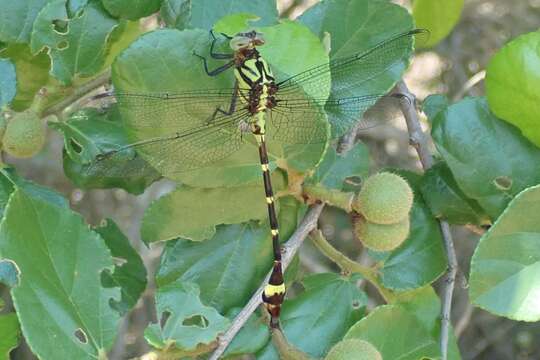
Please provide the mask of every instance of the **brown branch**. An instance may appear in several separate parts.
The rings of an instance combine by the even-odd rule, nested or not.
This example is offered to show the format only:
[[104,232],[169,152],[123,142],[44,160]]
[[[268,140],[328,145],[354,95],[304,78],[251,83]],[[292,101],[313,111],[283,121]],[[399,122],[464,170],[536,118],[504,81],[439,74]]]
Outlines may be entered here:
[[[218,346],[210,358],[210,360],[215,360],[219,359],[235,336],[251,315],[259,306],[262,302],[262,293],[268,281],[269,273],[261,285],[241,311],[235,318],[229,328],[218,340]],[[304,240],[311,231],[316,228],[318,219],[324,206],[322,203],[311,206],[309,210],[294,233],[284,246],[283,251],[282,265],[284,270],[288,267]]]
[[[458,267],[457,259],[451,234],[449,224],[443,220],[438,220],[440,227],[446,252],[448,263],[447,272],[442,297],[441,323],[440,347],[442,355],[442,360],[447,360],[448,356],[448,339],[450,328],[450,317],[455,280]],[[422,130],[415,106],[415,97],[409,90],[404,82],[400,81],[396,86],[397,92],[405,96],[400,103],[401,109],[405,118],[409,134],[410,143],[416,150],[423,168],[425,170],[429,169],[433,164],[433,158],[429,150],[427,138]]]

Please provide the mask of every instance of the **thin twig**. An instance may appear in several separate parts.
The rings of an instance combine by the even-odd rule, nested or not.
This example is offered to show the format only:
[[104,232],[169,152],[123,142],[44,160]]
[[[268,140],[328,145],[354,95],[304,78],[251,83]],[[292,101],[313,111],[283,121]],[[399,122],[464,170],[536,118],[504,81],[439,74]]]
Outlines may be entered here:
[[484,80],[486,75],[486,71],[485,70],[481,70],[466,81],[465,83],[462,87],[452,98],[453,101],[457,101],[464,97],[474,86],[475,86],[480,82]]
[[[234,319],[230,327],[218,340],[219,345],[210,358],[210,360],[215,360],[219,359],[235,336],[251,315],[259,306],[262,302],[262,293],[268,281],[269,273],[261,285],[241,311]],[[284,253],[282,259],[282,265],[284,270],[288,267],[294,256],[309,233],[316,228],[318,219],[325,204],[314,204],[309,210],[294,233],[284,246],[283,249]]]
[[[449,225],[446,221],[438,219],[447,256],[448,264],[447,272],[442,297],[441,323],[440,347],[442,355],[442,360],[447,360],[448,354],[448,338],[450,327],[450,317],[455,280],[458,267],[457,259],[451,234]],[[415,97],[408,89],[404,82],[400,81],[396,86],[396,91],[405,96],[400,105],[405,118],[409,134],[410,143],[416,150],[423,168],[425,170],[429,169],[433,164],[433,159],[428,146],[428,140],[422,130],[415,106]]]
[[72,104],[92,91],[106,84],[110,81],[111,75],[110,69],[101,74],[95,78],[83,84],[75,89],[73,93],[68,95],[59,102],[51,106],[44,111],[42,115],[44,118],[50,115],[60,115],[64,109]]

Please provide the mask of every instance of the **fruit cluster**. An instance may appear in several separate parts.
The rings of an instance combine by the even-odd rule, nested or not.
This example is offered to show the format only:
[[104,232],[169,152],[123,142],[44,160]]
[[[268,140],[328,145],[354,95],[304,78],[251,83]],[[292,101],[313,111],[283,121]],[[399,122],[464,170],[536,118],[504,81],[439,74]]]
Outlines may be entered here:
[[408,236],[410,224],[409,215],[413,202],[413,193],[408,183],[401,176],[387,172],[382,172],[371,176],[364,182],[361,190],[354,199],[352,207],[360,215],[355,218],[354,226],[356,235],[366,247],[376,251],[390,251],[401,245]]

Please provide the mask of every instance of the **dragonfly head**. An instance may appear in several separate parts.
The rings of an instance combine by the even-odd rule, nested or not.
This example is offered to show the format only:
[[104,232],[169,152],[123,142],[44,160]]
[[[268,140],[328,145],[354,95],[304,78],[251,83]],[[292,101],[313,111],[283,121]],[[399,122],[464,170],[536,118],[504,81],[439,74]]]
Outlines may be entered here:
[[245,49],[252,49],[257,46],[264,45],[265,41],[262,33],[259,33],[254,30],[250,31],[236,34],[230,41],[230,47],[235,51],[239,51]]

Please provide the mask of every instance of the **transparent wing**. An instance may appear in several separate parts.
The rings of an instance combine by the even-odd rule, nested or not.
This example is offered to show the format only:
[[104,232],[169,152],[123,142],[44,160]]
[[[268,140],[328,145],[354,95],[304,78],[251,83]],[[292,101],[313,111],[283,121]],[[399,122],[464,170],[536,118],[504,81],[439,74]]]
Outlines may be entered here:
[[141,131],[147,139],[158,133],[173,134],[178,132],[182,133],[212,121],[212,117],[217,108],[225,111],[229,109],[235,89],[213,89],[174,93],[126,93],[118,92],[114,94],[124,120],[130,129],[134,130],[134,139],[141,140],[136,134]]
[[398,63],[407,62],[412,51],[413,39],[419,36],[425,36],[427,30],[419,29],[414,29],[397,35],[381,42],[369,49],[360,53],[345,57],[333,59],[327,64],[322,64],[302,72],[278,83],[279,92],[286,94],[292,92],[296,92],[299,87],[305,88],[309,86],[325,86],[327,77],[329,71],[332,77],[332,93],[336,98],[347,97],[347,90],[358,87],[363,83],[381,74]]
[[[418,36],[427,34],[425,30],[415,29],[392,37],[363,52],[345,57],[333,59],[329,63],[320,65],[298,74],[278,83],[278,90],[276,96],[277,106],[286,111],[312,112],[319,113],[321,108],[325,109],[329,121],[332,126],[332,135],[336,137],[341,135],[360,119],[364,112],[383,98],[385,94],[366,95],[374,87],[372,83],[378,78],[387,76],[391,79],[394,71],[400,74],[405,68],[412,51],[413,39]],[[331,74],[330,98],[323,98],[306,100],[304,96],[298,94],[310,89],[314,90],[323,89],[328,86],[328,78]],[[367,124],[363,127],[371,127]]]
[[[314,117],[326,116],[333,128],[332,132],[333,136],[338,136],[348,131],[355,123],[359,130],[371,128],[392,120],[396,118],[399,104],[405,97],[398,94],[393,95],[369,95],[329,100],[302,98],[282,99],[276,107],[272,109],[272,113],[282,114],[281,117],[271,117],[277,132],[274,137],[280,141],[291,143],[307,142],[308,137],[311,142],[326,141],[320,130],[313,135],[295,136],[295,129],[304,129],[313,127]],[[369,110],[369,116],[363,116]],[[323,110],[321,103],[325,105]]]
[[235,111],[229,115],[215,110],[218,108],[228,111],[233,95],[233,90],[212,90],[178,93],[158,93],[150,94],[120,93],[114,94],[129,136],[133,143],[102,155],[95,163],[102,168],[104,163],[117,163],[118,159],[133,159],[137,153],[164,176],[173,178],[176,174],[201,168],[226,157],[238,150],[242,143],[242,134],[239,124],[250,117],[247,111],[239,102]]

